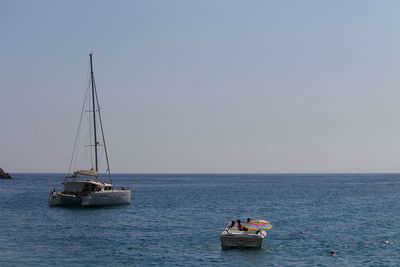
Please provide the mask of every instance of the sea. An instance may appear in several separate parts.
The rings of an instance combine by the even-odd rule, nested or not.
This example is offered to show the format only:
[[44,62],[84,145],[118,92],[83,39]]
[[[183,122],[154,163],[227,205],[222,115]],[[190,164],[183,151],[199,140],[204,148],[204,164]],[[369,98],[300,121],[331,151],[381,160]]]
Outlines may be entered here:
[[[114,185],[132,188],[132,205],[122,206],[90,208],[65,208],[48,206],[48,197],[51,189],[62,189],[63,174],[13,174],[13,180],[0,180],[0,266],[250,266],[400,266],[400,174],[115,174],[113,178]],[[274,227],[269,231],[261,249],[221,249],[219,237],[226,224],[235,219],[244,220],[249,217],[269,220]],[[335,251],[337,256],[331,256],[331,251]]]

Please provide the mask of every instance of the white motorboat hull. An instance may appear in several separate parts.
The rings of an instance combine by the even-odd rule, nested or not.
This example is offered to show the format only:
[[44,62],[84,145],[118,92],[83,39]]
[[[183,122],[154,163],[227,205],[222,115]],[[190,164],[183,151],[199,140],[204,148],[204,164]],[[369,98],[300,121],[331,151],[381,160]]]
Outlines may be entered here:
[[49,197],[49,205],[52,206],[100,206],[123,205],[129,205],[131,202],[131,190],[123,189],[119,190],[101,191],[90,192],[88,195],[82,196],[71,194],[67,194],[59,192],[52,192]]
[[236,231],[231,232],[227,229],[221,234],[220,239],[222,248],[261,248],[262,246],[263,239],[264,239],[266,235],[265,231],[261,231],[260,233],[251,233],[243,231],[242,232]]

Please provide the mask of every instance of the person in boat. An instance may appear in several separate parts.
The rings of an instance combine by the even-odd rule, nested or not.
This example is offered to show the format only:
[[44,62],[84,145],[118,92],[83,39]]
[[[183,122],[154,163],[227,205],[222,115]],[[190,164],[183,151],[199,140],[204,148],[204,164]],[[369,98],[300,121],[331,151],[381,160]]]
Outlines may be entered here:
[[241,222],[238,218],[237,222],[237,226],[238,230],[241,230],[242,227]]
[[248,228],[247,228],[242,225],[240,220],[238,218],[237,223],[237,227],[239,231],[248,231]]
[[248,229],[246,227],[242,226],[241,222],[238,218],[237,223],[237,227],[239,231],[247,231]]
[[235,225],[235,221],[232,221],[229,227],[227,228],[233,228]]
[[[242,226],[241,229],[243,231],[248,231],[248,228],[246,226]],[[246,223],[246,224],[250,223],[251,219],[249,218],[247,218]]]

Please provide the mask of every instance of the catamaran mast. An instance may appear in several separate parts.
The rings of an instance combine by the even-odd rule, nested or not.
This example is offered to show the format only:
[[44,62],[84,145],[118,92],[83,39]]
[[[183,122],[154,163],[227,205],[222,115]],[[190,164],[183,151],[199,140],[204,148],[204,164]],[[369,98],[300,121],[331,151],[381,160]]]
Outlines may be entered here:
[[94,142],[95,162],[95,171],[98,172],[98,164],[97,147],[98,143],[97,141],[96,122],[96,114],[95,95],[95,87],[94,76],[92,58],[92,53],[90,53],[90,59],[91,77],[91,81],[92,101],[93,122],[94,138]]

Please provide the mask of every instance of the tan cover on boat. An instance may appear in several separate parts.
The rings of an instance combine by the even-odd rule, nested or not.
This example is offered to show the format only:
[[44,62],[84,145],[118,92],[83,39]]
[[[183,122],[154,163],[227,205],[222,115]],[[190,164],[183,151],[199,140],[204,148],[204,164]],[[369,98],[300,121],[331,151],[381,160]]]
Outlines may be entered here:
[[75,171],[75,174],[89,176],[98,176],[98,174],[95,170],[91,169],[92,170],[79,170]]

